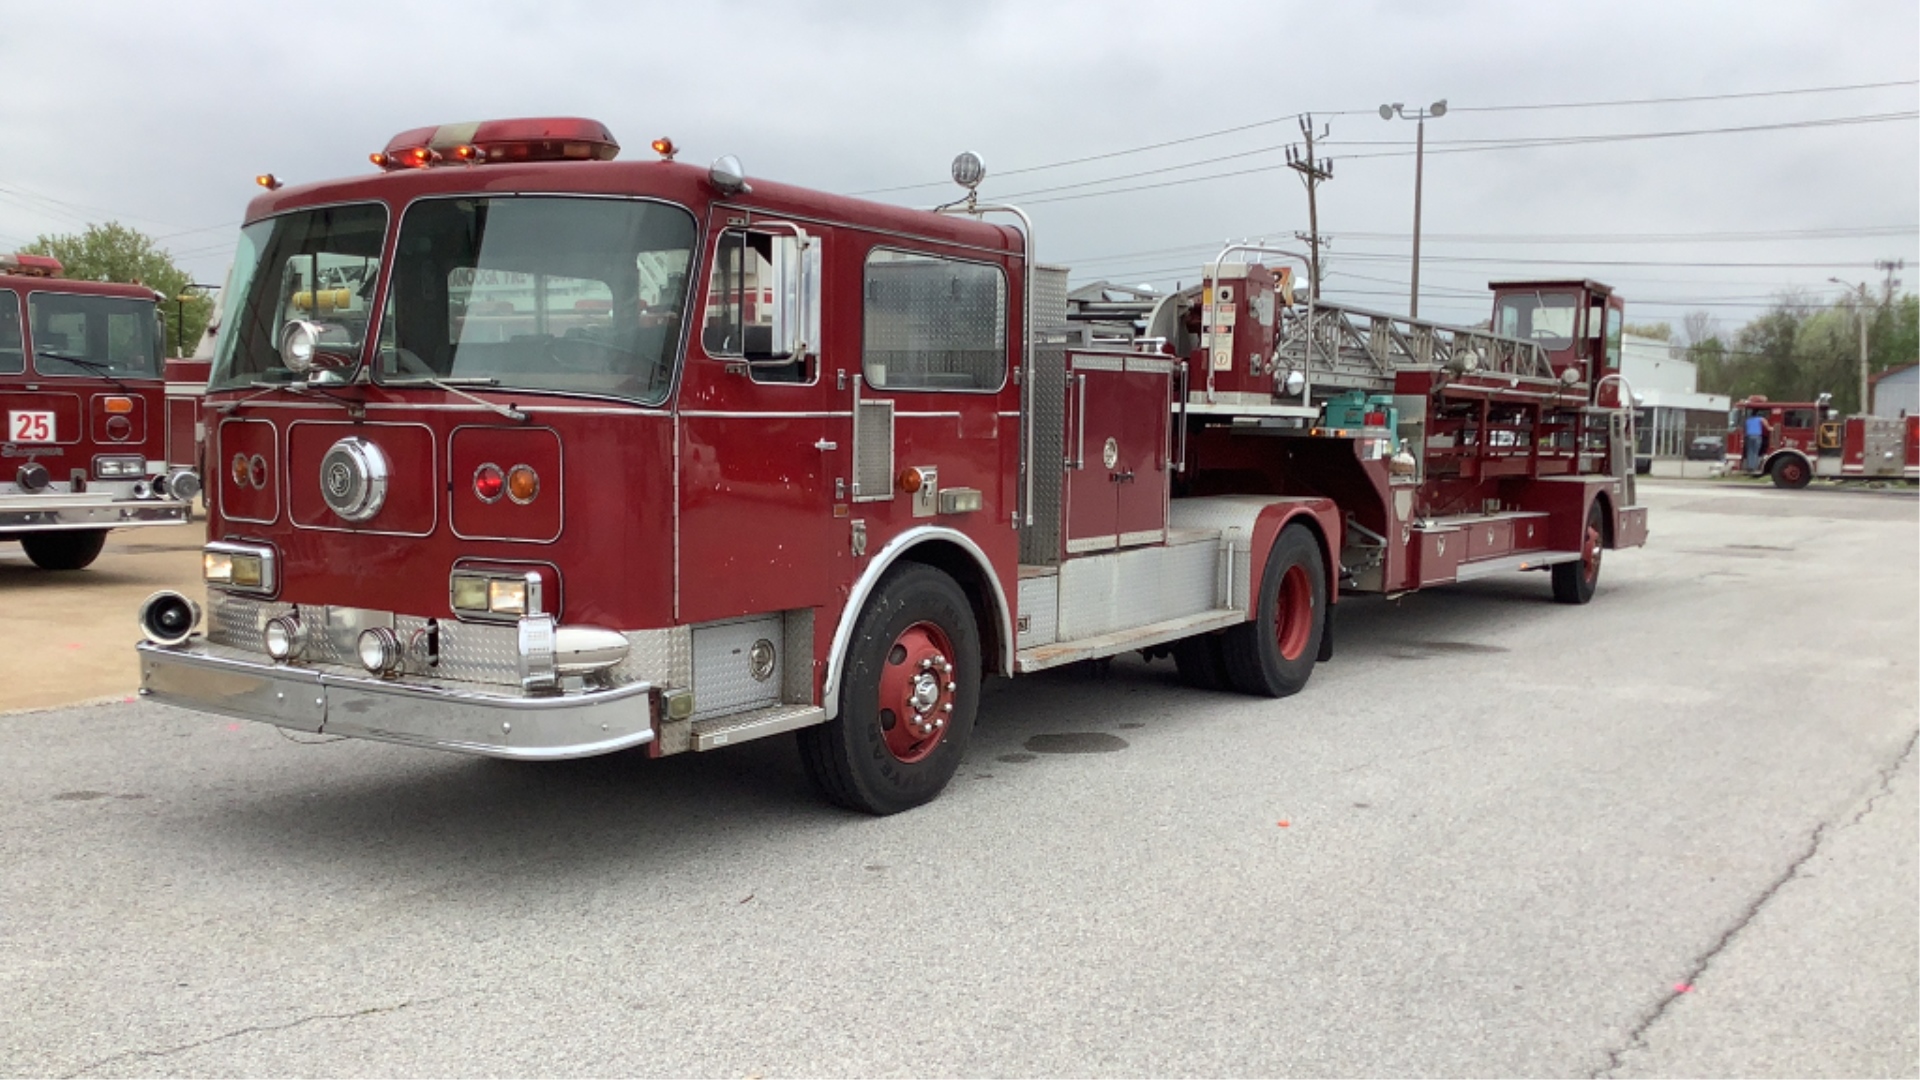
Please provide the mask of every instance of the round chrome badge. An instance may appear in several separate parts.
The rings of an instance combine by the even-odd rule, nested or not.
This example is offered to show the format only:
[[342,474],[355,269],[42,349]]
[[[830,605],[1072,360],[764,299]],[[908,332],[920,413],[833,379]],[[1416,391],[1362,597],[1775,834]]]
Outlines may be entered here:
[[323,457],[320,469],[321,494],[328,506],[343,519],[356,522],[369,520],[380,511],[387,490],[389,473],[387,459],[378,446],[363,438],[349,437],[337,441]]

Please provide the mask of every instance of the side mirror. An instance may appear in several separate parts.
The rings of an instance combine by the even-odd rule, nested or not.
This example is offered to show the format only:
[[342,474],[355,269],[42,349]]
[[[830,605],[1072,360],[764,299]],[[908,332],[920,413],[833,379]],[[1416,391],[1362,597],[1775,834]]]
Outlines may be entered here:
[[776,354],[785,362],[817,354],[819,346],[820,272],[819,244],[797,228],[794,233],[773,235],[768,289],[773,299],[769,325],[771,341]]

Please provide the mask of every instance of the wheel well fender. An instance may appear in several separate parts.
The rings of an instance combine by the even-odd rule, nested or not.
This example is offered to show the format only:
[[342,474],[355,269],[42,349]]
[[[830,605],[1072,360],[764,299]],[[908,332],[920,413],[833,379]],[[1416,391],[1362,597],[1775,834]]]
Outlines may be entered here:
[[1327,601],[1323,615],[1322,646],[1317,660],[1331,659],[1334,609],[1339,597],[1340,566],[1337,560],[1343,520],[1337,506],[1330,500],[1316,498],[1276,504],[1264,508],[1256,520],[1249,552],[1249,618],[1256,618],[1262,576],[1271,550],[1283,529],[1297,521],[1315,539],[1322,557]]
[[[1613,499],[1609,493],[1603,490],[1595,494],[1593,502],[1602,508],[1602,548],[1613,548],[1616,528],[1615,509]],[[1584,538],[1584,521],[1587,515],[1583,515],[1581,533]]]
[[1766,458],[1760,470],[1764,473],[1770,473],[1778,461],[1784,458],[1796,458],[1812,473],[1814,469],[1814,462],[1805,453],[1796,448],[1790,447],[1773,450]]
[[937,568],[955,580],[969,600],[981,637],[981,654],[990,673],[1011,674],[1014,639],[1010,607],[1004,589],[986,554],[972,539],[954,529],[926,525],[903,532],[874,555],[853,585],[841,610],[828,653],[820,698],[829,718],[837,714],[839,685],[854,623],[886,573],[899,563],[917,563]]

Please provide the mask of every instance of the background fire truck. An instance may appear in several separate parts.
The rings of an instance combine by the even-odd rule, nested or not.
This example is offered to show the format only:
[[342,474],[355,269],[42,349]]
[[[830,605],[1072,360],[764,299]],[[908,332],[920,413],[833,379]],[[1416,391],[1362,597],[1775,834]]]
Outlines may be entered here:
[[1758,394],[1736,403],[1731,411],[1725,462],[1729,472],[1746,472],[1747,422],[1756,415],[1766,423],[1769,434],[1750,475],[1767,475],[1778,488],[1804,489],[1815,477],[1840,480],[1920,480],[1920,418],[1912,415],[1895,418],[1861,415],[1842,418],[1828,404],[1828,394],[1813,402],[1773,402]]
[[876,814],[904,810],[937,796],[965,754],[983,681],[1131,651],[1171,656],[1189,682],[1278,698],[1299,691],[1332,651],[1335,601],[1539,569],[1570,605],[1594,596],[1604,549],[1643,544],[1647,517],[1634,498],[1632,416],[1618,369],[1623,300],[1593,280],[1496,284],[1490,333],[1287,296],[1292,253],[1234,244],[1203,267],[1201,286],[1133,305],[1069,304],[1066,269],[1035,263],[1025,214],[978,202],[979,159],[955,161],[964,199],[929,213],[746,178],[735,159],[691,168],[661,139],[657,161],[617,162],[614,137],[593,120],[540,118],[402,132],[374,157],[376,174],[267,192],[247,210],[207,394],[209,611],[168,592],[143,606],[142,690],[163,701],[288,727],[519,759],[574,757],[638,747],[657,757],[795,731],[809,776],[832,802]]
[[99,556],[108,529],[182,523],[200,486],[190,444],[177,448],[166,434],[167,396],[162,378],[158,294],[142,286],[65,279],[57,259],[31,255],[0,255],[0,416],[6,424],[0,444],[0,540],[18,540],[37,567],[60,570],[82,569]]

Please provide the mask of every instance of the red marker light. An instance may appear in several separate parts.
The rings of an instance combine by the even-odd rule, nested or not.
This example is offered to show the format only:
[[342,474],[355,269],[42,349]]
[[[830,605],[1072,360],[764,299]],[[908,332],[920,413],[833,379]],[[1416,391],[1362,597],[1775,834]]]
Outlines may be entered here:
[[480,466],[475,472],[473,482],[475,495],[484,502],[489,503],[497,502],[505,491],[506,483],[505,475],[497,465],[489,463]]
[[375,152],[369,155],[370,162],[376,166],[384,169],[389,166],[390,160],[385,153]]
[[256,183],[260,186],[268,190],[276,190],[284,185],[274,174],[268,173],[266,174],[260,174],[255,177]]
[[652,140],[650,145],[652,150],[661,156],[662,160],[672,161],[677,153],[678,148],[670,138],[665,136]]
[[487,156],[485,151],[471,144],[463,144],[454,148],[453,155],[458,160],[471,164],[485,161]]

